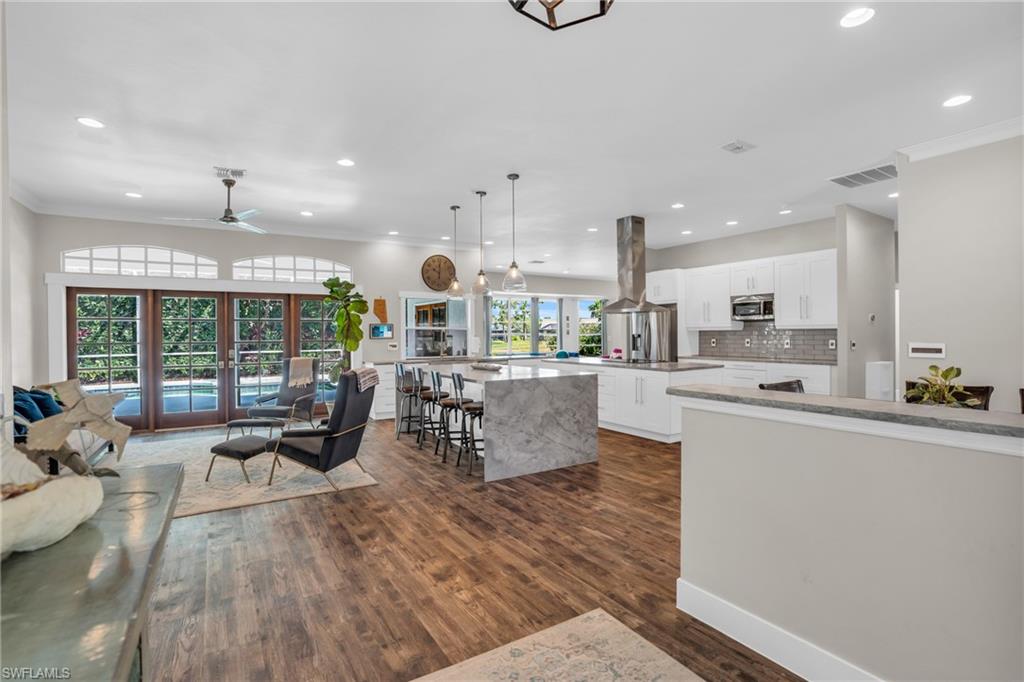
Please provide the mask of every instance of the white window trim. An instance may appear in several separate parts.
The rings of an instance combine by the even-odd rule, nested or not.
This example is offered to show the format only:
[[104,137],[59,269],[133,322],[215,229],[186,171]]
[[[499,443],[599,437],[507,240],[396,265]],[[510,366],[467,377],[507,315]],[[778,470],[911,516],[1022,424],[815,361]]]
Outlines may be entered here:
[[[399,291],[399,307],[400,313],[398,317],[397,328],[400,357],[404,360],[411,360],[440,356],[410,356],[407,352],[407,340],[405,332],[410,329],[417,329],[418,327],[407,327],[405,323],[406,315],[406,302],[407,298],[442,299],[447,300],[447,296],[442,292],[431,291],[427,292]],[[463,299],[466,305],[466,326],[448,326],[441,328],[420,328],[422,329],[467,331],[467,357],[472,357],[475,340],[473,336],[473,312],[475,308],[474,299],[468,296]],[[464,357],[462,356],[445,356],[449,357]]]
[[[288,282],[305,284],[311,281],[319,284],[323,280],[321,275],[336,276],[345,281],[354,281],[351,266],[329,259],[311,256],[287,254],[272,254],[255,256],[237,259],[232,262],[231,276],[233,280],[244,281],[267,282]],[[313,262],[313,269],[297,268],[296,259],[308,259]],[[265,270],[270,272],[270,279],[256,279],[255,274],[257,270]],[[277,260],[284,258],[291,259],[292,267],[276,265]],[[271,262],[271,266],[256,266],[256,260],[266,259]],[[300,272],[309,274],[312,279],[300,281],[297,276]],[[316,267],[317,262],[330,264],[330,270]],[[248,277],[237,277],[240,270],[248,270]],[[279,278],[278,273],[290,273],[290,278]]]
[[[163,246],[132,244],[117,244],[80,247],[61,251],[59,267],[62,273],[77,275],[93,275],[140,278],[150,276],[151,266],[166,266],[169,272],[168,276],[177,280],[184,279],[202,279],[208,281],[219,277],[219,264],[217,260],[204,255]],[[68,271],[66,267],[68,259],[86,260],[89,265],[89,272]],[[95,265],[97,261],[116,263],[117,273],[95,273]],[[142,259],[124,257],[123,253],[124,249],[143,249]],[[144,274],[137,274],[123,271],[123,264],[136,264],[142,266]],[[96,251],[102,249],[115,249],[117,254],[115,258],[102,258],[95,255]],[[168,261],[150,259],[150,250],[167,251]],[[175,274],[177,268],[183,268],[182,272],[191,274]],[[74,255],[84,251],[88,253],[87,257]],[[207,274],[200,275],[200,268],[205,268]]]

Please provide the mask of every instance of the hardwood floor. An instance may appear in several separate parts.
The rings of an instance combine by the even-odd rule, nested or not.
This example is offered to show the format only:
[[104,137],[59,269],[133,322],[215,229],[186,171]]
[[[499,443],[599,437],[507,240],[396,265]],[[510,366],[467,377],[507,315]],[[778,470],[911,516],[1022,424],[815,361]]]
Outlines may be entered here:
[[679,574],[679,448],[606,431],[599,433],[600,463],[488,484],[434,458],[430,449],[418,451],[411,436],[394,441],[391,421],[370,423],[359,459],[380,485],[177,519],[172,523],[150,615],[151,674],[161,680],[409,680],[600,607],[708,680],[797,680],[786,671],[675,608],[675,581]]

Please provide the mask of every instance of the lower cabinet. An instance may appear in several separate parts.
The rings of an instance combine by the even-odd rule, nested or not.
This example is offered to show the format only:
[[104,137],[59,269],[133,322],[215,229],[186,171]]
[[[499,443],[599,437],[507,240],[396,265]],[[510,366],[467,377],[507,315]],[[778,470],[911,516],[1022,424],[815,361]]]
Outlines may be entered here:
[[763,383],[773,383],[798,379],[803,382],[805,393],[827,395],[831,395],[831,366],[788,363],[744,362],[724,361],[723,378],[722,385],[746,388],[756,388]]
[[372,363],[366,363],[366,367],[376,367],[379,375],[379,384],[375,387],[373,400],[370,415],[371,419],[389,419],[395,417],[396,404],[395,368],[393,364],[387,363],[376,365]]

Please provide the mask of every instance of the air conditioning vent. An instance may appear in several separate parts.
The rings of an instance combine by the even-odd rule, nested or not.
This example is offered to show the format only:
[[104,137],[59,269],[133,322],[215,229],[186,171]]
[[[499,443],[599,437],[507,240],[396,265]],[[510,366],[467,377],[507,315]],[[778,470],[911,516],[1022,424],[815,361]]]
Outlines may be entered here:
[[848,188],[853,188],[895,178],[897,177],[897,169],[895,165],[891,164],[864,170],[854,173],[848,175],[830,178],[830,181]]
[[756,148],[757,145],[738,139],[721,146],[722,150],[735,154],[741,154]]
[[528,261],[528,264],[543,264],[547,261],[541,260],[535,260],[537,259]]
[[240,169],[225,167],[214,166],[215,174],[217,178],[227,178],[240,179],[244,177],[246,173],[246,169]]

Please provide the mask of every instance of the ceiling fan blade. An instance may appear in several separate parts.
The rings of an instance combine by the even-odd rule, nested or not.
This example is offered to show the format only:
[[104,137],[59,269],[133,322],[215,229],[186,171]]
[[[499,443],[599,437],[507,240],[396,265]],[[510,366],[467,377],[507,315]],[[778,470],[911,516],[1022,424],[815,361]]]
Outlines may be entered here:
[[234,214],[234,216],[240,220],[240,221],[244,221],[248,218],[253,217],[261,213],[261,209],[249,209]]
[[239,228],[258,234],[267,234],[266,230],[262,228],[243,221],[240,221],[234,224]]
[[218,222],[218,219],[204,218],[196,218],[174,217],[161,217],[162,220],[178,221],[189,222],[197,221],[202,222]]

